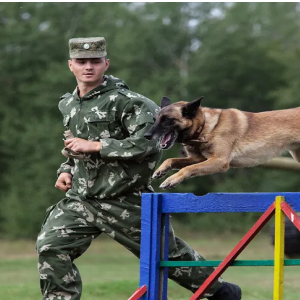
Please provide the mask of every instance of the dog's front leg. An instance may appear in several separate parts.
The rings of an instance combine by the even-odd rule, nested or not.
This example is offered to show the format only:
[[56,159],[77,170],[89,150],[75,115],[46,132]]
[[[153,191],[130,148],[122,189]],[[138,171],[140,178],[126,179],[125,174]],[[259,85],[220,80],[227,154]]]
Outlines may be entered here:
[[181,169],[187,166],[201,162],[205,160],[207,158],[201,157],[185,157],[183,158],[171,158],[164,161],[161,165],[154,173],[152,177],[153,178],[155,179],[163,177],[170,170],[176,170]]
[[189,178],[222,172],[228,171],[229,167],[229,162],[227,159],[215,158],[210,158],[205,161],[200,163],[194,164],[181,169],[180,171],[169,177],[160,185],[160,188],[165,189],[171,188],[180,183],[184,180]]

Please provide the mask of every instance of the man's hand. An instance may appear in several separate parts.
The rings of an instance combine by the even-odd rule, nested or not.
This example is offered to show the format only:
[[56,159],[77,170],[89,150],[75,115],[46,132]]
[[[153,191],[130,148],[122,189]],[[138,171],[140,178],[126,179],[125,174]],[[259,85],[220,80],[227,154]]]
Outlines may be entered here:
[[101,148],[101,142],[93,141],[89,141],[79,138],[72,138],[64,141],[66,147],[76,152],[86,153],[99,152]]
[[60,174],[55,184],[55,187],[62,191],[66,192],[71,188],[72,176],[70,173],[67,173],[65,172]]

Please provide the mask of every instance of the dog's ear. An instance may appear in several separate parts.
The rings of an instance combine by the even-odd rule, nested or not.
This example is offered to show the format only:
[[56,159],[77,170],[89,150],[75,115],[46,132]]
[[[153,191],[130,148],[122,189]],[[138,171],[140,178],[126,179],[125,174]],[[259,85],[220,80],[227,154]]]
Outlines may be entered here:
[[188,103],[182,107],[182,116],[186,118],[193,118],[196,114],[201,104],[201,102],[204,97],[203,96],[199,98]]
[[162,96],[160,107],[161,105],[161,109],[162,108],[171,104],[171,101],[168,97],[164,96],[163,98]]

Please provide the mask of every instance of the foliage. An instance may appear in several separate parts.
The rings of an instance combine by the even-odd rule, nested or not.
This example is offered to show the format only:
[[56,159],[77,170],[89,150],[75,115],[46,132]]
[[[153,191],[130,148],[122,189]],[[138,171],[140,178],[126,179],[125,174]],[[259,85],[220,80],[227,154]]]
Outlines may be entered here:
[[[61,117],[57,107],[59,97],[75,88],[75,81],[67,66],[69,38],[83,36],[106,36],[111,67],[108,73],[125,80],[133,90],[145,95],[158,103],[163,95],[169,96],[173,101],[190,100],[202,95],[206,96],[202,105],[223,108],[232,107],[252,111],[298,106],[300,68],[299,63],[300,12],[298,3],[214,3],[210,2],[196,3],[183,2],[179,3],[54,3],[33,2],[15,3],[2,2],[0,6],[0,50],[0,82],[2,89],[0,112],[0,159],[1,163],[0,182],[0,231],[3,236],[11,237],[35,238],[45,215],[45,209],[63,197],[62,193],[54,188],[57,167],[65,160],[61,154],[63,129]],[[297,173],[257,169],[232,170],[226,173],[188,180],[169,192],[191,192],[200,195],[210,192],[281,191],[298,191]],[[179,145],[164,153],[164,158],[178,156],[180,151]],[[224,230],[234,229],[230,221],[224,219]],[[159,181],[154,181],[155,190],[159,190]]]

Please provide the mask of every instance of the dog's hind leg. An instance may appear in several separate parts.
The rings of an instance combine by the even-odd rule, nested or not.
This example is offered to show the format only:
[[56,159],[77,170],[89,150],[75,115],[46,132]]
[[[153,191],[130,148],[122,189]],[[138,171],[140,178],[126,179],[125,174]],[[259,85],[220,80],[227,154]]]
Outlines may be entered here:
[[160,178],[164,176],[170,170],[178,170],[183,168],[187,166],[202,162],[206,160],[207,159],[201,156],[197,156],[199,157],[193,157],[175,158],[171,158],[164,161],[161,165],[154,173],[152,177],[153,178]]
[[289,151],[292,157],[298,162],[300,162],[300,148],[297,148],[299,149]]

